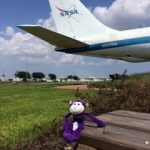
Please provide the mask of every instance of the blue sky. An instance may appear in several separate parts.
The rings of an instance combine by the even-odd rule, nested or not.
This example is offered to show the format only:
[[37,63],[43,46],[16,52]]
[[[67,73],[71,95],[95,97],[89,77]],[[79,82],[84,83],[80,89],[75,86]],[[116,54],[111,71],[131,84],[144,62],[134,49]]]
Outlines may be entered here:
[[[0,3],[0,13],[1,15],[0,30],[4,30],[6,26],[8,26],[9,25],[14,27],[19,24],[34,23],[36,23],[39,18],[48,18],[49,16],[50,9],[49,5],[48,0],[12,0],[14,1],[8,0],[1,0]],[[112,4],[113,0],[94,0],[94,3],[93,0],[83,0],[82,2],[84,3],[86,7],[94,7],[98,5],[103,6],[109,6]]]
[[[108,76],[109,73],[116,73],[114,72],[122,73],[126,68],[129,74],[150,71],[150,63],[139,63],[137,64],[105,59],[88,57],[66,55],[57,53],[52,50],[52,46],[36,38],[30,36],[16,28],[16,25],[25,24],[36,24],[41,22],[45,25],[50,24],[50,27],[54,28],[53,20],[50,15],[50,10],[48,0],[23,0],[25,1],[17,0],[1,0],[0,3],[0,76],[4,70],[6,78],[11,78],[16,70],[27,70],[31,72],[36,71],[43,71],[46,75],[49,73],[54,73],[59,76],[66,76],[69,74],[75,74],[81,76],[95,76],[99,77]],[[138,27],[143,27],[150,26],[150,8],[146,8],[148,6],[150,7],[150,1],[148,0],[142,1],[144,0],[81,0],[85,6],[89,8],[96,17],[105,24],[113,28],[121,30],[130,29]],[[137,13],[133,13],[133,1],[134,3],[134,9]],[[141,1],[144,5],[139,5]]]

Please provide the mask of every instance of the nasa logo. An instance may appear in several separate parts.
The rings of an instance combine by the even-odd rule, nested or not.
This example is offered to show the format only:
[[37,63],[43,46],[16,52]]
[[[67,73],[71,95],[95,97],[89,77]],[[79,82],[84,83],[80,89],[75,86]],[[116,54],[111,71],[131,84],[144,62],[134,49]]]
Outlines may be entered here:
[[55,7],[60,11],[60,15],[61,17],[68,16],[68,18],[72,17],[72,15],[79,14],[78,10],[77,10],[75,5],[72,5],[72,6],[68,8],[70,9],[66,10],[62,9],[58,7]]

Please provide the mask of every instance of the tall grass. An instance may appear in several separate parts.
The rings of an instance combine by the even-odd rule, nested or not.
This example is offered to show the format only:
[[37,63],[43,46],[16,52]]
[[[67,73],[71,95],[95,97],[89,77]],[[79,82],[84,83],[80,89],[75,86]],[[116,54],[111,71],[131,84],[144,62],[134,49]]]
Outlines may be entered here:
[[9,148],[11,149],[17,146],[21,147],[27,143],[29,143],[44,132],[50,127],[53,120],[60,120],[62,119],[64,114],[67,110],[67,106],[65,103],[65,101],[70,99],[74,97],[74,92],[70,90],[62,90],[53,88],[54,86],[55,85],[47,84],[32,84],[28,85],[24,84],[19,84],[15,85],[9,84],[2,84],[1,82],[0,87],[0,148]]

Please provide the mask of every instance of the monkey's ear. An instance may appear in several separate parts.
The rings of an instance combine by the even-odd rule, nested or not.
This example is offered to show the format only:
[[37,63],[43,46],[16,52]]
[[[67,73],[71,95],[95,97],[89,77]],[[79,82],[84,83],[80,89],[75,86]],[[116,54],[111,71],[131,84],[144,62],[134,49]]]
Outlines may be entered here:
[[69,103],[69,105],[72,105],[73,104],[73,100],[70,100]]
[[89,103],[86,103],[85,106],[88,107],[89,107]]

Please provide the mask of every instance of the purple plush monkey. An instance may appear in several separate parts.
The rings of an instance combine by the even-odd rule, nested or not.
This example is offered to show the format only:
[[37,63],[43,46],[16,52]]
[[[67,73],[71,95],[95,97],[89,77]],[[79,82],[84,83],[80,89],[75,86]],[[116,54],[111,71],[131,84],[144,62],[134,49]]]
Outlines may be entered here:
[[[83,101],[79,100],[74,100],[69,102],[70,106],[70,114],[69,112],[66,116],[65,114],[64,120],[63,131],[63,137],[67,142],[71,142],[78,141],[79,137],[80,137],[80,133],[84,128],[84,116],[86,116],[92,121],[97,124],[98,127],[105,127],[106,125],[106,123],[104,121],[96,119],[92,114],[85,112],[85,108],[88,104]],[[72,114],[73,115],[73,119],[74,120],[70,121],[68,119]]]

